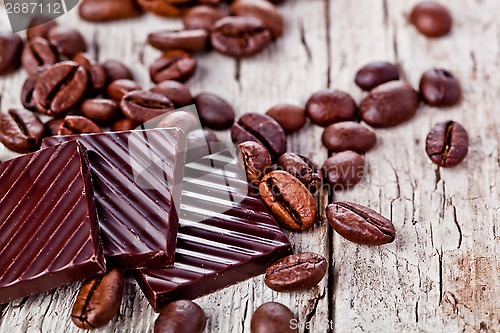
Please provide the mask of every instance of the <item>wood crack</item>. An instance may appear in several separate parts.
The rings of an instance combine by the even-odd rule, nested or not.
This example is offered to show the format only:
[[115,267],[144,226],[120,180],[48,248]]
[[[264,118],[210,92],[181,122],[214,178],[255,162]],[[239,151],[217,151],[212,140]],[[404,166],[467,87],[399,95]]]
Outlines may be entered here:
[[327,56],[327,87],[330,88],[331,82],[331,66],[332,68],[331,59],[332,54],[331,43],[331,37],[330,30],[331,26],[330,17],[330,0],[324,0],[325,16],[326,34]]
[[310,332],[311,320],[316,313],[319,302],[322,298],[323,300],[326,295],[328,293],[324,290],[322,294],[315,297],[313,299],[309,300],[309,303],[314,303],[312,308],[309,312],[305,317],[305,326],[304,333],[308,333]]
[[302,20],[301,19],[300,26],[300,41],[305,51],[307,58],[308,63],[310,63],[312,60],[312,54],[309,46],[306,39],[305,32],[304,24]]

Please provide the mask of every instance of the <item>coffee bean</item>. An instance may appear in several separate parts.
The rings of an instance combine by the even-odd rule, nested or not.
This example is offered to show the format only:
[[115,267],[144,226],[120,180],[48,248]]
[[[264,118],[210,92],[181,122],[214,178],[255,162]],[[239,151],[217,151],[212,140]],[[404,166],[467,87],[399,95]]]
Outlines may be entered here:
[[33,100],[33,91],[37,80],[37,76],[32,76],[28,77],[23,85],[21,93],[21,100],[23,107],[31,111],[35,111],[36,109],[35,103]]
[[199,129],[189,132],[186,136],[187,142],[186,163],[189,163],[197,161],[203,157],[214,153],[218,151],[220,146],[219,141],[216,134],[212,131],[207,129]]
[[235,118],[235,114],[233,109],[229,103],[215,94],[211,93],[200,93],[195,98],[195,102],[199,117],[202,125],[215,130],[224,130],[229,128],[233,125]]
[[306,186],[313,195],[320,189],[322,185],[323,177],[322,173],[319,167],[315,162],[308,158],[304,156],[293,153],[286,153],[281,155],[278,161],[278,166],[283,170],[289,173],[294,176]]
[[238,145],[239,150],[241,154],[244,165],[246,170],[247,178],[251,183],[258,186],[262,178],[267,172],[271,171],[272,163],[271,156],[269,152],[264,146],[259,143],[252,141],[247,141]]
[[151,89],[152,92],[158,93],[170,99],[174,104],[176,108],[178,108],[189,105],[193,103],[193,98],[189,89],[187,86],[177,81],[171,80],[167,80],[161,82]]
[[79,292],[76,300],[73,306],[71,314],[71,319],[76,326],[83,329],[95,329],[103,326],[116,316],[119,309],[123,293],[124,285],[124,279],[122,273],[113,267],[104,275],[87,280],[82,286]]
[[363,177],[365,173],[365,162],[362,156],[355,152],[351,151],[343,151],[335,154],[326,160],[323,165],[323,175],[325,180],[328,184],[331,193],[336,190],[342,190],[350,188],[357,184]]
[[0,75],[4,75],[12,72],[19,68],[21,63],[20,61],[23,48],[23,43],[21,39],[18,35],[12,33],[0,32]]
[[328,266],[326,259],[321,255],[310,252],[295,254],[285,257],[269,266],[265,275],[264,281],[267,286],[273,290],[280,292],[286,292],[304,290],[310,289],[318,284],[323,278],[327,272]]
[[375,133],[370,129],[356,122],[340,122],[327,126],[323,132],[322,139],[323,145],[327,148],[329,152],[338,152],[350,150],[363,154],[373,148],[377,139]]
[[124,95],[131,91],[138,90],[142,89],[140,85],[136,82],[128,79],[120,79],[110,83],[107,88],[107,96],[113,100],[120,101]]
[[116,101],[108,99],[97,98],[95,99],[88,99],[83,102],[81,107],[81,111],[83,115],[95,122],[104,125],[111,125],[119,118],[121,114],[118,103]]
[[41,141],[44,136],[45,130],[43,123],[31,112],[23,109],[11,109],[6,113],[0,113],[0,141],[9,149],[15,152],[22,153],[26,153],[34,151],[40,147]]
[[89,87],[88,91],[93,95],[95,95],[104,89],[106,82],[106,78],[105,73],[101,65],[98,64],[90,54],[86,53],[79,53],[74,56],[72,60],[82,66],[87,71],[89,78]]
[[272,38],[270,31],[262,21],[253,17],[224,17],[216,22],[212,28],[210,37],[213,48],[217,51],[225,55],[237,58],[250,57],[262,51],[270,42]]
[[21,59],[23,67],[31,76],[37,73],[37,69],[41,66],[47,65],[51,65],[55,63],[59,60],[59,56],[55,49],[53,48],[47,40],[41,37],[35,37],[27,42],[22,52]]
[[413,8],[410,14],[410,22],[416,27],[419,32],[428,37],[440,37],[449,33],[452,26],[452,18],[448,9],[439,3],[432,1],[422,1]]
[[182,20],[185,28],[188,29],[203,29],[209,31],[216,21],[222,18],[227,16],[227,12],[219,8],[215,8],[208,6],[196,6],[191,9],[183,16]]
[[49,30],[48,35],[48,39],[51,45],[53,45],[59,54],[64,57],[71,58],[77,54],[81,52],[85,52],[87,48],[86,42],[80,32],[74,29],[63,26],[56,26]]
[[70,115],[65,117],[60,125],[57,135],[68,135],[88,133],[98,133],[102,131],[99,126],[86,117]]
[[203,310],[195,303],[189,300],[179,300],[169,304],[162,309],[154,324],[154,333],[201,333],[204,331],[206,324],[206,316]]
[[199,127],[199,123],[197,117],[190,112],[181,110],[176,110],[169,112],[162,117],[160,121],[154,128],[162,128],[177,127],[183,130],[186,134],[193,130],[197,127]]
[[106,85],[112,82],[120,79],[124,79],[133,80],[133,76],[131,70],[125,65],[122,62],[114,60],[108,60],[102,63],[102,67],[105,73],[106,79]]
[[180,15],[180,10],[174,5],[167,3],[167,0],[137,0],[137,2],[142,9],[142,10],[153,13],[160,16],[169,17],[176,17]]
[[360,112],[362,120],[374,127],[384,128],[385,127],[392,127],[400,124],[412,118],[416,113],[419,103],[419,95],[408,82],[401,81],[391,81],[375,87],[362,101],[360,107]]
[[189,52],[195,52],[204,50],[207,47],[208,35],[207,31],[203,29],[194,29],[192,30],[171,30],[155,32],[148,35],[148,41],[150,45],[162,51],[183,50]]
[[328,206],[326,210],[327,219],[335,231],[343,237],[352,242],[364,245],[381,245],[393,242],[395,238],[395,228],[391,221],[371,209],[355,203],[347,202],[337,202]]
[[124,118],[120,119],[114,123],[111,129],[113,131],[126,131],[138,129],[143,129],[141,128],[137,128],[142,124],[139,122],[135,121],[128,118]]
[[360,69],[357,73],[355,78],[355,82],[362,90],[368,91],[383,83],[395,80],[399,80],[399,73],[398,69],[394,64],[384,61],[375,61],[367,64]]
[[264,202],[271,211],[281,226],[293,231],[303,231],[308,229],[313,226],[316,220],[317,212],[317,205],[312,195],[306,187],[295,177],[285,171],[277,170],[269,173],[263,178],[259,186],[260,194]]
[[59,129],[64,120],[62,119],[64,118],[55,118],[46,122],[44,125],[46,132],[48,135],[53,136],[58,135]]
[[267,302],[258,307],[254,313],[251,320],[251,333],[296,333],[296,330],[291,327],[295,319],[293,314],[288,307],[276,302]]
[[232,3],[230,10],[235,16],[255,17],[261,20],[269,29],[273,38],[276,39],[282,35],[284,27],[284,22],[282,16],[274,5],[268,1],[256,0],[237,0]]
[[419,89],[425,103],[432,106],[443,107],[455,105],[460,99],[461,95],[461,90],[459,82],[449,71],[442,69],[431,69],[423,74],[420,82]]
[[287,144],[285,134],[280,125],[272,118],[266,115],[254,113],[247,113],[240,118],[231,128],[231,136],[233,143],[238,144],[247,141],[254,141],[263,144],[270,152],[274,159],[276,159],[284,153],[286,152]]
[[266,114],[276,120],[282,127],[286,134],[291,134],[296,132],[303,128],[307,120],[305,112],[303,108],[293,105],[287,104],[280,104],[275,106],[268,110]]
[[325,127],[333,123],[342,121],[353,120],[357,117],[357,107],[355,102],[350,95],[342,91],[330,89],[327,90],[322,90],[315,93],[308,99],[306,106],[306,112],[312,122],[320,126]]
[[195,73],[197,66],[197,61],[189,54],[180,50],[173,50],[175,51],[164,52],[162,56],[155,60],[153,64],[150,67],[150,75],[153,82],[158,83],[167,80],[174,80],[184,82],[190,79]]
[[93,22],[102,22],[118,20],[131,18],[139,16],[142,14],[141,8],[137,5],[135,0],[83,0],[79,7],[79,16],[85,20]]
[[31,19],[26,32],[27,39],[30,40],[36,37],[41,37],[47,40],[49,30],[58,25],[56,20],[53,19],[53,18],[41,16],[36,16]]
[[39,77],[35,85],[33,93],[33,98],[37,110],[41,113],[52,116],[59,116],[66,112],[78,103],[84,97],[87,87],[88,77],[84,68],[73,62],[66,61],[55,64],[43,72]]
[[145,122],[174,109],[175,109],[174,105],[168,98],[156,93],[147,91],[135,90],[137,91],[132,91],[123,96],[120,102],[120,106],[124,115],[128,118],[141,123]]
[[457,165],[464,159],[468,152],[469,141],[467,133],[463,126],[456,122],[450,120],[448,121],[440,122],[433,127],[426,139],[426,152],[430,159],[436,164],[442,167],[452,167]]

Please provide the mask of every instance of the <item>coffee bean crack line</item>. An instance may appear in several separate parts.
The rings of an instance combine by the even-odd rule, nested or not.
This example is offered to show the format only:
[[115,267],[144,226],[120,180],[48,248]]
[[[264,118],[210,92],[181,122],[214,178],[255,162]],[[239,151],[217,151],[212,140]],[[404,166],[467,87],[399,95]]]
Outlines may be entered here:
[[34,145],[36,141],[36,139],[30,136],[26,126],[22,121],[21,119],[15,112],[9,111],[9,114],[15,122],[20,130],[24,135],[26,138],[29,145]]
[[278,186],[274,184],[274,182],[271,177],[267,180],[267,184],[270,189],[271,193],[275,193],[275,201],[283,207],[297,224],[297,225],[302,226],[302,220],[299,213],[292,208],[289,204],[289,203],[284,200],[280,190]]
[[322,259],[318,259],[318,260],[302,262],[295,263],[295,264],[282,267],[277,267],[276,269],[272,270],[268,273],[266,273],[266,276],[269,276],[281,271],[289,269],[294,269],[301,266],[313,265],[315,267],[320,265],[325,261]]
[[95,328],[88,320],[87,313],[92,311],[94,309],[92,308],[88,308],[90,302],[95,292],[99,286],[102,281],[104,276],[101,276],[95,280],[91,287],[87,296],[85,300],[85,302],[82,308],[81,315],[72,315],[72,317],[77,319],[84,323],[90,327]]
[[378,223],[378,221],[371,218],[369,215],[362,211],[354,207],[350,207],[349,205],[345,205],[341,203],[336,203],[336,205],[344,208],[353,212],[365,220],[370,224],[376,227],[379,231],[385,235],[392,237],[394,236],[394,233],[383,224]]
[[431,157],[439,155],[443,161],[443,163],[446,167],[446,161],[449,154],[449,151],[451,147],[452,136],[454,127],[454,123],[455,122],[451,121],[447,123],[446,128],[444,142],[444,146],[442,150],[433,154],[431,154]]

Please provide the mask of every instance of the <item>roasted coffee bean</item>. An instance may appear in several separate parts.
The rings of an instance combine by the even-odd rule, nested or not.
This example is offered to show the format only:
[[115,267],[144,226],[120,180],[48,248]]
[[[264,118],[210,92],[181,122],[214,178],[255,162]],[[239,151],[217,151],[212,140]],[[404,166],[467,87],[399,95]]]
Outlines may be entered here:
[[247,141],[239,144],[238,146],[246,170],[247,178],[251,183],[258,186],[262,178],[267,172],[271,171],[272,164],[272,160],[271,156],[269,152],[264,146],[259,143],[252,141]]
[[274,5],[268,1],[256,0],[237,0],[232,3],[230,10],[235,16],[255,17],[261,20],[269,29],[273,38],[276,39],[282,35],[284,27],[284,21],[282,16]]
[[186,135],[187,142],[186,163],[197,161],[203,157],[217,152],[222,145],[219,142],[219,140],[214,132],[210,130],[204,129],[198,129],[190,132]]
[[194,29],[192,30],[171,30],[155,32],[148,35],[148,41],[150,45],[162,51],[183,50],[190,52],[195,52],[204,50],[207,47],[208,35],[207,31],[203,29]]
[[250,57],[262,51],[270,42],[272,38],[270,31],[262,21],[253,17],[224,17],[216,22],[212,28],[210,37],[213,48],[217,51],[225,55],[237,58]]
[[53,136],[58,135],[59,129],[60,128],[62,123],[65,120],[62,118],[55,118],[46,122],[44,125],[46,132],[48,135]]
[[71,314],[71,319],[76,326],[83,329],[95,329],[103,326],[111,320],[118,312],[123,294],[124,284],[124,279],[122,274],[119,270],[112,268],[104,275],[87,280],[82,286],[79,292],[76,300],[73,306]]
[[428,37],[440,37],[449,33],[452,26],[452,18],[448,9],[439,3],[432,1],[422,1],[413,8],[410,14],[410,22],[416,27],[419,32]]
[[73,62],[66,61],[55,64],[43,72],[39,77],[35,85],[33,93],[33,98],[37,110],[41,113],[52,116],[59,116],[66,112],[78,103],[84,96],[87,88],[88,76],[84,68]]
[[49,30],[58,25],[56,20],[53,19],[53,18],[41,16],[36,16],[31,19],[26,32],[27,39],[30,40],[36,37],[41,37],[47,39]]
[[307,120],[305,112],[303,108],[293,105],[287,104],[280,104],[275,106],[268,110],[266,114],[276,120],[282,127],[286,134],[291,134],[296,132],[303,128]]
[[355,82],[362,90],[368,91],[383,83],[395,80],[399,80],[399,73],[398,69],[394,64],[384,61],[375,61],[367,64],[360,69],[357,73],[355,78]]
[[37,76],[32,76],[28,77],[23,85],[21,93],[21,100],[23,107],[31,111],[36,111],[36,108],[35,103],[33,99],[33,91],[37,80]]
[[267,286],[273,290],[280,292],[286,292],[304,290],[309,289],[317,285],[323,278],[327,272],[328,266],[326,259],[321,255],[310,252],[295,254],[285,257],[269,266],[266,271],[264,281]]
[[59,55],[64,57],[71,58],[77,54],[81,52],[85,52],[87,48],[86,42],[80,32],[75,29],[70,28],[63,26],[56,26],[49,30],[48,35],[48,39],[51,45],[53,45],[57,51]]
[[95,99],[88,99],[83,102],[81,107],[81,111],[83,115],[95,122],[99,124],[106,125],[111,125],[119,118],[121,114],[118,103],[116,101],[108,99],[97,98]]
[[171,80],[167,80],[161,82],[151,89],[152,92],[158,93],[170,99],[174,104],[176,108],[178,108],[189,105],[193,103],[193,98],[189,89],[187,86],[177,81]]
[[272,118],[266,115],[254,113],[246,113],[231,127],[231,136],[233,143],[238,144],[247,141],[254,141],[263,144],[270,152],[274,159],[276,159],[284,153],[286,152],[287,144],[285,134],[280,125]]
[[154,128],[160,128],[177,127],[183,130],[186,134],[193,130],[197,127],[199,127],[199,123],[197,117],[190,112],[181,110],[176,110],[169,112],[162,117],[160,121]]
[[308,99],[306,106],[306,112],[312,122],[320,126],[325,127],[333,123],[342,121],[353,120],[356,118],[358,109],[355,102],[350,95],[342,91],[330,89],[326,90],[322,90],[315,93]]
[[267,302],[258,307],[254,313],[251,320],[251,333],[296,333],[296,329],[291,328],[295,319],[293,314],[288,307],[276,302]]
[[26,153],[34,151],[40,147],[41,141],[44,136],[45,130],[43,123],[31,112],[23,109],[11,109],[6,113],[0,113],[0,141],[9,149],[15,152],[22,153]]
[[145,11],[153,13],[160,16],[167,17],[175,17],[180,15],[180,10],[174,5],[167,3],[167,0],[136,0],[140,7]]
[[208,6],[196,6],[191,9],[183,16],[182,20],[185,28],[188,29],[203,29],[209,31],[216,21],[228,15],[227,12],[221,9]]
[[148,121],[167,112],[175,109],[173,103],[166,97],[153,92],[137,90],[136,91],[132,91],[123,96],[120,102],[120,106],[124,115],[128,118],[141,123]]
[[21,39],[18,35],[12,33],[6,32],[0,32],[0,76],[10,73],[14,71],[19,68],[21,63],[20,61],[23,48],[23,43]]
[[173,50],[175,51],[164,52],[162,56],[155,60],[153,64],[150,67],[150,75],[153,82],[158,83],[167,80],[174,80],[184,82],[190,79],[196,71],[197,65],[196,59],[186,52],[179,50]]
[[98,93],[103,90],[106,84],[106,78],[105,73],[101,65],[98,64],[90,54],[86,53],[80,53],[75,55],[72,60],[82,66],[87,71],[89,78],[89,87],[88,91],[94,95]]
[[375,87],[362,101],[360,107],[360,112],[362,120],[374,127],[384,128],[385,127],[392,127],[400,124],[412,118],[416,113],[419,103],[419,95],[409,83],[402,81],[391,81]]
[[309,191],[297,178],[286,172],[281,170],[277,170],[269,173],[263,178],[259,186],[260,195],[281,226],[293,231],[303,231],[308,229],[314,225],[317,215],[317,205],[312,195]]
[[138,127],[142,124],[139,122],[135,121],[128,118],[123,118],[121,119],[120,119],[114,123],[111,129],[113,131],[126,131],[138,129],[143,129]]
[[278,161],[278,166],[283,170],[293,175],[307,187],[312,194],[314,194],[320,189],[322,185],[323,177],[321,170],[315,162],[308,158],[304,156],[293,153],[285,153],[281,155]]
[[88,118],[81,116],[77,116],[72,115],[64,117],[58,131],[58,135],[69,135],[87,133],[97,133],[101,132],[100,127]]
[[347,202],[336,202],[328,206],[326,210],[327,219],[335,231],[343,237],[350,241],[364,245],[381,245],[393,242],[395,238],[395,229],[392,222],[378,213],[371,209],[355,203]]
[[362,156],[355,152],[351,151],[343,151],[335,154],[325,161],[322,168],[325,181],[329,186],[329,192],[333,193],[336,190],[342,190],[350,188],[357,184],[363,177],[365,173],[365,162]]
[[124,95],[131,91],[138,90],[142,89],[140,85],[136,82],[128,79],[120,79],[110,83],[107,88],[106,92],[108,97],[114,100],[120,101]]
[[460,100],[461,94],[461,89],[458,80],[448,71],[444,69],[431,69],[423,74],[420,81],[419,89],[425,103],[432,106],[442,107],[453,106]]
[[142,11],[138,5],[137,5],[135,0],[83,0],[79,7],[79,16],[85,20],[95,22],[102,22],[118,20],[136,17],[141,15]]
[[102,67],[105,73],[106,79],[106,85],[112,82],[120,79],[124,79],[133,80],[133,76],[131,70],[125,65],[122,62],[114,60],[108,60],[102,63]]
[[25,46],[22,53],[21,59],[23,67],[30,75],[35,75],[37,71],[40,66],[49,65],[56,63],[60,59],[56,51],[50,44],[47,40],[41,37],[33,37]]
[[179,300],[169,304],[162,309],[154,324],[154,333],[201,333],[204,331],[206,324],[206,316],[203,310],[195,303],[189,300]]
[[357,152],[361,154],[367,152],[375,146],[377,140],[374,131],[356,122],[340,122],[327,126],[323,132],[322,139],[323,145],[327,148],[329,152],[339,152],[349,150]]
[[229,128],[233,125],[235,118],[235,114],[233,109],[229,103],[215,94],[211,93],[200,93],[195,98],[195,103],[199,116],[202,125],[215,130],[224,130]]
[[464,159],[468,152],[469,141],[467,133],[463,126],[456,122],[450,120],[448,121],[440,122],[433,127],[426,139],[426,152],[430,159],[436,164],[442,167],[452,167],[457,165]]

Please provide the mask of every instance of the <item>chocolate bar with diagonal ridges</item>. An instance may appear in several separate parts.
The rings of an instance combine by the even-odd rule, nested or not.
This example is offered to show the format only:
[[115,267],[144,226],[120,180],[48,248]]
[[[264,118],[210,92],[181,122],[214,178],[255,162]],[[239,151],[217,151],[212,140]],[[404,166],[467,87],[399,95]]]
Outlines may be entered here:
[[84,147],[74,141],[59,146],[45,149],[4,162],[0,164],[0,251],[0,304],[94,276],[105,272],[105,262],[99,236],[99,230],[87,155]]
[[180,199],[186,144],[184,133],[175,128],[131,131],[108,133],[85,134],[50,137],[43,140],[42,147],[54,145],[71,140],[78,140],[88,149],[104,252],[109,266],[126,269],[143,267],[150,268],[164,267],[173,264],[178,224],[178,215],[174,205]]
[[266,208],[260,198],[250,195],[245,172],[241,165],[227,153],[221,152],[206,157],[198,161],[186,165],[181,201],[181,209],[175,262],[173,267],[161,269],[135,270],[135,278],[156,312],[170,301],[182,299],[193,299],[263,273],[270,264],[291,252],[290,243]]

